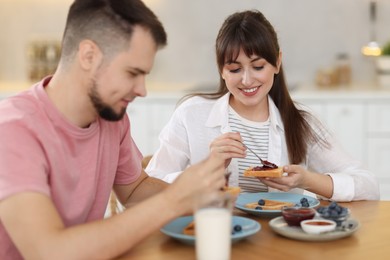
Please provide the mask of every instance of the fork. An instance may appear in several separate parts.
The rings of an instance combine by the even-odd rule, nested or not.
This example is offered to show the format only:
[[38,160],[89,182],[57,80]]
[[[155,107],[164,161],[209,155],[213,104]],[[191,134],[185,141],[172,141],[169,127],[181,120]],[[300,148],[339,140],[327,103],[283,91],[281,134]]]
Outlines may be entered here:
[[244,146],[245,147],[257,157],[260,161],[262,165],[270,168],[275,168],[275,165],[272,163],[265,160],[264,160],[251,149],[246,145],[242,142],[241,142]]

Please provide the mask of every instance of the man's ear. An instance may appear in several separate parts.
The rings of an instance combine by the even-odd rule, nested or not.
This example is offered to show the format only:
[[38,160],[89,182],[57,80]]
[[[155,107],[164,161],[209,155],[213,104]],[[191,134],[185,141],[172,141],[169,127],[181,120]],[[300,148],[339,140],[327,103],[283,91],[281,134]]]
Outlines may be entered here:
[[100,63],[102,56],[101,50],[100,49],[93,41],[89,40],[84,40],[79,43],[78,59],[79,59],[80,66],[85,70],[89,70],[95,67]]

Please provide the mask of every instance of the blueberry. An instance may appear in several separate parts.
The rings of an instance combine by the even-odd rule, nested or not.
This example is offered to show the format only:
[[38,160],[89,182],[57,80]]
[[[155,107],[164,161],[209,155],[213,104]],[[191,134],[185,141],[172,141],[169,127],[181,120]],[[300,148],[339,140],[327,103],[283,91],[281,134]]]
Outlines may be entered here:
[[262,210],[262,207],[258,206],[254,209],[258,210]]
[[317,209],[317,210],[320,214],[325,213],[327,209],[325,208],[327,207],[322,206]]
[[336,210],[332,209],[330,209],[329,212],[330,217],[338,217],[338,212]]
[[241,225],[235,225],[233,229],[234,229],[235,232],[239,232],[243,230],[242,229]]
[[305,207],[310,207],[309,203],[307,198],[304,197],[300,199],[300,206]]
[[327,212],[328,212],[328,208],[326,207],[320,207],[317,209],[318,213],[323,214]]
[[308,207],[306,208],[310,207],[309,203],[308,202],[305,202],[301,203],[302,207]]
[[346,216],[348,213],[348,209],[343,207],[340,214],[338,215],[342,216]]
[[328,211],[323,211],[325,212],[321,213],[324,218],[329,218],[330,214]]
[[328,207],[330,208],[328,209],[334,209],[338,206],[337,202],[333,201],[332,201]]
[[262,199],[261,198],[258,202],[258,205],[263,206],[265,205],[265,201]]

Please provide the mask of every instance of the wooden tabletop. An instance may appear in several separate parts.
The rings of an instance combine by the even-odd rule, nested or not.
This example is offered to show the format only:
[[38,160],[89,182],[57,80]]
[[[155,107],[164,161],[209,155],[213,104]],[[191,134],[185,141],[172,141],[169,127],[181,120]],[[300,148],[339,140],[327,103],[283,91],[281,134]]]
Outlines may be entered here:
[[[271,218],[252,216],[238,210],[234,210],[234,215],[247,217],[258,221],[261,225],[261,230],[253,236],[232,245],[231,259],[235,259],[239,260],[244,259],[284,259],[326,259],[330,260],[337,259],[360,259],[369,260],[390,258],[390,201],[358,201],[360,202],[340,203],[339,204],[350,209],[352,214],[351,217],[359,221],[361,225],[359,229],[350,236],[333,241],[321,242],[310,242],[294,240],[276,234],[270,227],[268,223]],[[194,246],[185,245],[163,234],[157,230],[155,233],[123,256],[117,259],[135,259],[139,260],[146,259],[183,259],[187,260],[196,259]],[[324,205],[328,204],[325,202],[320,202]]]

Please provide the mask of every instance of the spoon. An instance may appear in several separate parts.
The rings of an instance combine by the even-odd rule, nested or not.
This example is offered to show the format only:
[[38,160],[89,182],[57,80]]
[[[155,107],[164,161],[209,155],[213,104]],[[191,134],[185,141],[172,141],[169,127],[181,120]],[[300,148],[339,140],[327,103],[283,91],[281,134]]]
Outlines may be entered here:
[[243,145],[258,158],[263,166],[270,168],[276,168],[278,167],[274,164],[265,160],[264,160],[251,149],[242,142]]

